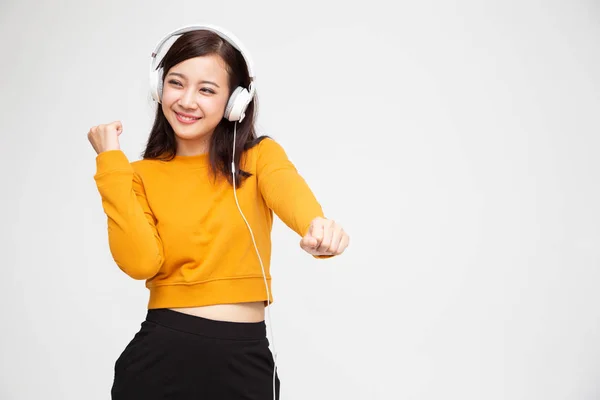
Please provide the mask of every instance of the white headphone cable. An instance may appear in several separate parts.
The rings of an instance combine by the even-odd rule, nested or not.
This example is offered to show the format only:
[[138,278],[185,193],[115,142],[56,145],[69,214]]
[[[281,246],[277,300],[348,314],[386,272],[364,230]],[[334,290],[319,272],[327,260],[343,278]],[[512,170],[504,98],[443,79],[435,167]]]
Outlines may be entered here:
[[254,247],[260,263],[263,275],[267,296],[268,305],[267,310],[269,324],[268,325],[270,330],[273,350],[274,367],[273,382],[273,398],[276,400],[276,384],[277,362],[277,354],[275,348],[275,343],[271,320],[270,309],[271,302],[270,301],[270,292],[269,290],[263,263],[251,228],[244,214],[243,213],[239,204],[236,192],[235,173],[235,156],[236,134],[237,120],[234,125],[233,150],[231,168],[234,193],[234,197],[239,211],[250,232]]

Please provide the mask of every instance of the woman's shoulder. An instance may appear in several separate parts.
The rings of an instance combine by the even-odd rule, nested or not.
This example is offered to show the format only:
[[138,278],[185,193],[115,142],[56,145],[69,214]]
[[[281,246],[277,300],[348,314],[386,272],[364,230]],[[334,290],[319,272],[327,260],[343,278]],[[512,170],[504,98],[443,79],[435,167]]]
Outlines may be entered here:
[[160,164],[161,164],[161,160],[156,159],[143,158],[138,160],[133,161],[130,163],[134,169],[134,170],[139,171],[150,169],[155,167]]
[[[265,142],[274,142],[274,139],[267,135],[263,135],[258,137],[248,144],[248,150],[252,150],[256,151],[259,150],[265,146]],[[268,147],[269,143],[267,143]]]
[[270,164],[272,160],[278,158],[277,155],[283,152],[283,148],[277,141],[277,140],[269,136],[264,135],[259,137],[246,147],[243,165],[251,170],[256,170],[261,165]]
[[278,156],[285,153],[283,146],[275,139],[269,136],[264,135],[259,137],[255,140],[247,150],[250,153],[252,153],[258,157],[265,158],[269,158],[272,156]]
[[159,159],[149,158],[143,158],[130,162],[134,172],[134,175],[141,180],[145,180],[153,177],[154,176],[162,176],[164,173],[164,167],[165,161]]

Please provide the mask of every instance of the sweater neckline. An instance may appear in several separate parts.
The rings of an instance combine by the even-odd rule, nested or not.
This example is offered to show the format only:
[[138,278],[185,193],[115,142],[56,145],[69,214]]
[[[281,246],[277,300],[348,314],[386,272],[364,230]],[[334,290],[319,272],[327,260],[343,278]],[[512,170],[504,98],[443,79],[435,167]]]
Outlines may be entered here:
[[194,167],[209,167],[209,152],[201,154],[188,156],[181,155],[169,156],[166,158],[159,157],[158,159],[165,163],[173,165],[187,166]]
[[209,160],[209,153],[203,153],[196,155],[175,155],[171,161],[174,162],[184,164],[191,164],[195,165],[202,164],[208,164]]

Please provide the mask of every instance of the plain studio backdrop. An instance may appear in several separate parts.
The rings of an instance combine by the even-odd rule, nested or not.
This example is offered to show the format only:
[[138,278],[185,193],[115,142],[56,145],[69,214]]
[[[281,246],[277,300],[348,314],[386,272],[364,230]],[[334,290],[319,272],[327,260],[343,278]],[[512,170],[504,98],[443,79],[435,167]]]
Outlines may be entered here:
[[96,155],[85,136],[91,126],[120,119],[125,127],[120,144],[131,162],[140,158],[155,112],[147,90],[150,54],[163,35],[185,24],[212,23],[233,31],[249,48],[257,75],[260,132],[279,141],[315,192],[328,217],[340,222],[352,237],[347,253],[332,260],[315,260],[299,248],[299,237],[277,219],[273,231],[273,326],[284,400],[333,399],[587,400],[600,398],[600,217],[598,109],[600,102],[600,6],[594,1],[422,1],[354,3],[317,1],[287,2],[37,1],[3,1],[0,6],[1,62],[0,130],[2,187],[0,387],[1,400],[108,400],[115,360],[137,330],[146,313],[147,288],[119,271],[109,252],[105,217],[94,179]]

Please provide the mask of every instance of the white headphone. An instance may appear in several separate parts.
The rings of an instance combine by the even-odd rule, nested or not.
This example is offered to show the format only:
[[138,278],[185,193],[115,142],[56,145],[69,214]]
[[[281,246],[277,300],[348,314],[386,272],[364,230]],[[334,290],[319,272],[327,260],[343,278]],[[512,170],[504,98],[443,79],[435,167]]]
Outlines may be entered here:
[[238,86],[232,93],[225,109],[224,116],[227,120],[241,122],[245,116],[245,112],[255,93],[254,82],[255,78],[252,67],[252,62],[247,51],[238,39],[232,34],[221,28],[211,25],[188,25],[173,31],[163,38],[157,45],[151,56],[150,75],[150,88],[152,97],[157,103],[161,103],[163,84],[163,67],[156,69],[157,62],[156,57],[167,40],[174,36],[197,30],[208,30],[214,32],[229,43],[241,53],[246,63],[250,79],[250,84],[248,89]]

